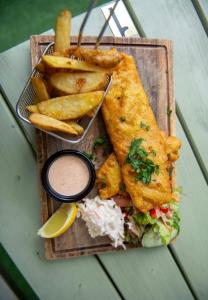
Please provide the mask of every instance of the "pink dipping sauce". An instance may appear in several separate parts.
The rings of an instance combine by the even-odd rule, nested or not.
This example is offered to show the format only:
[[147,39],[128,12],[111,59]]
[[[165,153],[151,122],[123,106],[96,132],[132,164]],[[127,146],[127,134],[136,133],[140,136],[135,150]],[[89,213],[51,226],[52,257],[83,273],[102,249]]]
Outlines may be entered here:
[[79,158],[75,156],[71,155],[64,155],[53,162],[50,167],[48,173],[48,180],[51,187],[58,193],[65,196],[70,196],[75,195],[83,191],[86,187],[89,182],[89,171],[87,165]]

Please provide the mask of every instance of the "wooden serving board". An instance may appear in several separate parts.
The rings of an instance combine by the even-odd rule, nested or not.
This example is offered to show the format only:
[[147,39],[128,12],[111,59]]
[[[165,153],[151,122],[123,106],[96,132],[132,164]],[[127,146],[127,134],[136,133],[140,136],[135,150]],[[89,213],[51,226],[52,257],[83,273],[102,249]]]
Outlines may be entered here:
[[[164,130],[169,135],[175,135],[175,104],[173,96],[173,82],[172,59],[172,42],[168,40],[147,39],[135,38],[126,38],[104,37],[100,47],[105,48],[115,47],[119,50],[134,56],[136,62],[138,67],[141,79],[160,128]],[[122,249],[116,249],[111,246],[109,239],[105,237],[93,239],[89,236],[86,226],[82,220],[76,219],[71,228],[63,235],[54,239],[45,240],[45,254],[47,259],[54,259],[67,258],[79,256],[97,254],[102,252],[117,251]],[[71,145],[44,133],[40,130],[36,130],[37,144],[37,158],[39,175],[45,160],[55,152],[64,149],[76,149],[88,152],[92,152],[93,143],[97,137],[107,135],[101,114],[100,112],[95,121],[88,134],[82,142],[76,145]],[[31,45],[32,67],[34,68],[48,44],[54,40],[54,36],[31,36]],[[60,204],[49,198],[40,184],[41,200],[41,213],[42,223],[46,222]],[[107,155],[102,149],[98,149],[96,155],[98,159],[94,162],[97,169],[105,159]],[[87,47],[93,47],[96,37],[84,37],[82,41],[82,46]],[[88,197],[94,197],[97,193],[96,186]],[[77,37],[71,37],[71,44],[75,45],[77,41]],[[169,109],[173,112],[169,115],[166,113]],[[127,245],[131,248],[136,246]]]

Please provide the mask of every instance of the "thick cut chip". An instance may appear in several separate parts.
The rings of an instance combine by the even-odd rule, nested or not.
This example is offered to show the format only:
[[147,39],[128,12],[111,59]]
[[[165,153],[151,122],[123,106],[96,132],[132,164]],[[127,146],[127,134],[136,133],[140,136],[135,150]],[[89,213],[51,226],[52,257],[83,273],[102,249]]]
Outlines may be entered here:
[[97,180],[97,183],[100,196],[103,199],[107,199],[112,197],[119,193],[119,188],[122,181],[120,167],[117,161],[116,157],[114,153],[112,153],[103,164],[97,172],[96,176]]
[[55,43],[54,48],[56,52],[63,52],[70,47],[70,40],[71,22],[71,15],[70,11],[66,10],[65,10],[61,12],[57,18],[56,22],[55,35]]
[[36,101],[39,102],[47,100],[50,98],[49,94],[47,90],[46,83],[40,78],[36,77],[32,77],[31,79],[32,85],[35,91],[37,98],[36,96]]
[[39,113],[39,111],[37,105],[30,105],[26,107],[27,110],[32,113]]
[[78,134],[82,134],[84,132],[84,128],[74,121],[68,120],[66,120],[63,122],[69,125],[76,131],[77,131]]
[[89,111],[91,110],[99,104],[103,96],[103,91],[95,91],[97,92],[85,93],[81,94],[64,96],[51,99],[50,100],[41,102],[37,104],[38,109],[40,113],[54,118],[60,120],[76,119],[83,116],[84,115]]
[[41,114],[36,113],[32,113],[29,118],[32,124],[38,127],[45,129],[49,131],[58,131],[73,134],[77,135],[78,134],[77,132],[73,127],[66,123],[55,119]]
[[84,48],[80,47],[82,48],[78,48],[74,51],[74,55],[92,64],[95,64],[101,67],[108,68],[112,68],[116,66],[122,59],[122,54],[114,48],[110,50],[91,49],[87,48]]
[[59,56],[45,55],[42,58],[43,62],[45,63],[50,67],[58,69],[65,69],[76,70],[94,72],[105,72],[106,70],[106,69],[96,66],[84,61],[80,61],[75,59],[71,59],[66,57]]
[[107,81],[107,79],[106,74],[101,72],[99,73],[84,72],[80,73],[69,73],[59,72],[61,73],[56,73],[50,76],[50,84],[55,88],[65,93],[69,94],[84,93],[93,91],[97,90],[101,90],[105,88]]

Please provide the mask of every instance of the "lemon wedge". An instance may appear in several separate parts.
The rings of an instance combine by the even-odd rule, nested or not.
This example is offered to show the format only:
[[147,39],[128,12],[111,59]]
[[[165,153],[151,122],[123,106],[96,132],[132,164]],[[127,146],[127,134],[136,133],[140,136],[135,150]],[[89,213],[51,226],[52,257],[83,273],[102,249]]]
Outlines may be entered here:
[[47,221],[38,231],[38,235],[44,238],[53,238],[58,236],[64,233],[73,223],[77,214],[77,208],[75,203],[69,203],[71,204],[66,203],[68,204],[62,204],[60,207]]

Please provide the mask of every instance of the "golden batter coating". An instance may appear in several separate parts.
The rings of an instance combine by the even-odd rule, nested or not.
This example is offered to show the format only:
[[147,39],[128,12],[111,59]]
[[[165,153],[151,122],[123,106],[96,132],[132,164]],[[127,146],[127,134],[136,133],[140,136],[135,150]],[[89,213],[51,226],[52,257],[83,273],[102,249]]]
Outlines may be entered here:
[[[168,171],[170,165],[171,153],[176,153],[180,146],[180,142],[176,143],[176,138],[174,139],[175,143],[174,150],[170,148],[171,141],[169,138],[169,143],[164,133],[160,130],[158,126],[144,90],[134,61],[133,57],[122,53],[123,59],[115,69],[113,73],[113,78],[111,87],[102,106],[102,111],[106,127],[114,149],[114,151],[121,169],[123,179],[126,186],[126,190],[129,194],[133,203],[140,211],[145,212],[154,207],[158,207],[170,201],[172,197],[170,177]],[[131,143],[137,139],[142,139],[141,147],[148,155],[147,159],[151,161],[158,168],[158,172],[151,173],[151,182],[145,184],[142,180],[136,180],[137,174],[131,164],[126,162]],[[176,159],[176,156],[171,159]]]
[[119,193],[119,187],[121,183],[122,178],[121,177],[121,171],[115,155],[114,153],[111,153],[101,167],[98,170],[96,175],[97,179],[97,183],[100,196],[103,199],[107,199]]

